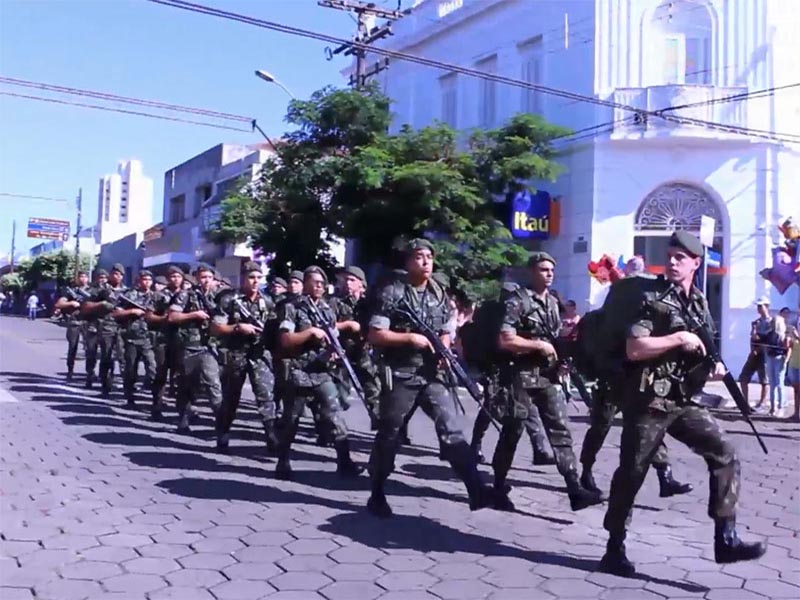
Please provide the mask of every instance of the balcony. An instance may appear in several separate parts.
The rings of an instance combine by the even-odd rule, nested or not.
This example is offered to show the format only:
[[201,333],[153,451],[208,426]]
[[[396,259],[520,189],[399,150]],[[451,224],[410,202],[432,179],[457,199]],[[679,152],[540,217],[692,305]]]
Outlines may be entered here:
[[[720,87],[704,85],[680,85],[674,84],[654,86],[643,88],[618,88],[613,95],[613,102],[648,112],[652,112],[670,109],[665,114],[673,117],[699,120],[737,127],[747,127],[747,101],[721,101],[726,98],[747,92],[747,87]],[[618,122],[615,126],[612,136],[617,138],[636,133],[646,133],[689,136],[704,135],[715,137],[725,134],[724,130],[708,128],[698,125],[667,120],[652,116],[642,119],[630,120],[633,114],[630,110],[614,108],[614,120]]]

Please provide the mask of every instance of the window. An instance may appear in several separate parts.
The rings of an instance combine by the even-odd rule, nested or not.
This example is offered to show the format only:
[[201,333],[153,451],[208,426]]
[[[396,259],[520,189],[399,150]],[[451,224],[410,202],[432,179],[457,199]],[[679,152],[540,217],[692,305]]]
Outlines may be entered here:
[[[539,37],[534,40],[520,46],[521,68],[521,79],[527,83],[536,84],[542,84],[542,62],[543,58],[542,49],[542,38]],[[542,96],[541,92],[531,89],[521,89],[521,111],[525,113],[536,114],[541,114],[542,110]]]
[[[478,126],[488,128],[494,126],[496,121],[496,89],[497,85],[495,81],[483,79],[479,81],[480,88],[478,97],[479,101],[478,114]],[[497,57],[493,56],[476,63],[476,69],[483,72],[495,74],[497,70]]]
[[209,184],[203,184],[203,185],[196,187],[195,194],[193,212],[193,216],[197,217],[201,213],[204,202],[210,198],[212,194],[212,186]]
[[184,220],[185,212],[185,195],[181,194],[181,195],[171,198],[169,202],[169,223],[172,224],[178,223]]
[[687,37],[685,40],[685,83],[690,84],[708,85],[711,81],[710,41],[708,37],[703,38]]
[[440,86],[442,103],[441,108],[441,121],[450,126],[457,129],[458,123],[458,98],[457,91],[458,82],[456,74],[450,74],[440,78]]

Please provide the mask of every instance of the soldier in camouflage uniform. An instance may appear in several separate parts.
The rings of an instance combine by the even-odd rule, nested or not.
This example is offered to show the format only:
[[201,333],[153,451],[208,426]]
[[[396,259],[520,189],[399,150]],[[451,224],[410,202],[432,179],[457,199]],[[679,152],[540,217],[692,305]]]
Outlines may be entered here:
[[371,358],[362,330],[362,323],[365,323],[366,299],[366,278],[363,270],[354,265],[343,269],[343,284],[339,295],[331,299],[330,304],[336,316],[337,326],[341,336],[341,341],[344,348],[364,391],[364,400],[370,419],[372,429],[377,430],[377,416],[380,393],[380,384],[377,369]]
[[312,307],[316,307],[319,316],[335,333],[336,323],[334,312],[323,298],[328,281],[321,267],[311,266],[304,271],[304,283],[305,295],[292,302],[282,303],[279,315],[280,346],[285,355],[290,356],[288,386],[280,432],[276,476],[280,479],[291,479],[293,475],[289,455],[305,405],[313,401],[320,416],[320,425],[331,432],[337,456],[337,473],[344,477],[355,477],[363,470],[351,460],[347,428],[339,401],[337,383],[340,378],[337,357],[333,356],[326,346],[327,336]]
[[501,382],[512,387],[512,404],[507,412],[493,460],[495,479],[496,509],[513,510],[514,506],[507,494],[506,478],[531,405],[536,405],[555,455],[558,470],[565,480],[572,510],[578,510],[602,502],[600,494],[583,488],[579,481],[571,434],[568,425],[566,401],[558,379],[563,375],[554,345],[560,329],[560,318],[557,300],[547,292],[553,281],[555,260],[546,252],[537,252],[529,259],[532,270],[532,290],[519,287],[511,289],[504,288],[503,299],[505,307],[498,343],[499,350],[515,355],[512,361],[501,366]]
[[71,383],[74,373],[74,367],[79,343],[84,324],[80,314],[80,305],[89,296],[88,275],[85,271],[79,271],[76,276],[73,288],[67,287],[56,302],[55,308],[60,310],[66,317],[66,337],[68,344],[66,361],[67,365],[67,381]]
[[[137,287],[122,294],[117,303],[113,316],[120,324],[124,346],[123,388],[128,406],[135,407],[135,387],[140,361],[145,365],[145,381],[152,384],[155,374],[155,360],[148,325],[146,318],[148,306],[152,305],[152,273],[147,270],[141,270],[138,275]],[[142,307],[133,306],[127,300],[136,303]]]
[[122,282],[124,274],[124,266],[116,262],[108,275],[108,280],[106,284],[95,289],[91,298],[84,303],[86,313],[97,317],[97,324],[99,340],[99,377],[103,396],[107,397],[111,393],[113,382],[115,357],[119,352],[118,348],[120,328],[114,317],[113,312],[119,297],[126,289]]
[[[709,470],[709,515],[715,522],[714,552],[716,563],[728,563],[759,558],[767,550],[763,543],[743,543],[736,533],[735,520],[740,480],[740,466],[733,445],[724,438],[721,429],[707,409],[692,402],[692,396],[701,390],[711,370],[705,358],[706,350],[700,338],[687,328],[687,318],[696,317],[713,332],[713,324],[704,295],[692,284],[695,273],[701,264],[704,248],[697,238],[685,231],[678,231],[670,238],[667,258],[665,290],[659,294],[648,293],[632,320],[626,343],[626,356],[629,363],[624,375],[623,390],[625,395],[620,464],[613,477],[604,526],[610,535],[605,554],[600,563],[600,571],[623,576],[633,576],[635,567],[626,557],[624,542],[636,495],[644,479],[654,454],[667,432],[704,458]],[[718,363],[712,367],[716,376],[724,375],[724,365]]]
[[176,402],[179,416],[178,431],[187,434],[190,430],[189,421],[193,402],[198,398],[207,398],[214,414],[218,413],[222,400],[219,367],[216,357],[216,349],[211,343],[209,325],[214,309],[211,287],[213,272],[209,266],[201,265],[195,271],[197,286],[183,289],[174,296],[169,309],[168,322],[176,326],[176,350],[178,354],[178,388]]
[[432,244],[426,239],[414,239],[406,245],[406,275],[384,285],[378,292],[377,301],[370,319],[368,341],[381,350],[384,393],[379,406],[379,424],[369,464],[372,492],[367,505],[369,511],[378,517],[387,518],[393,514],[385,496],[384,484],[394,469],[401,428],[407,415],[416,404],[433,420],[443,456],[466,486],[472,511],[492,505],[491,489],[481,481],[475,456],[459,427],[456,407],[446,377],[427,337],[415,331],[409,318],[400,311],[401,300],[407,302],[433,330],[439,334],[444,344],[449,345],[453,331],[448,297],[444,289],[432,279],[434,257]]
[[184,277],[182,269],[174,264],[167,269],[168,278],[164,288],[153,293],[148,307],[149,311],[146,317],[150,329],[152,333],[153,346],[156,368],[152,388],[152,394],[151,419],[158,420],[163,419],[164,392],[170,372],[176,372],[178,368],[178,353],[176,348],[177,338],[177,329],[175,325],[168,322],[169,310],[173,297],[181,290]]
[[276,277],[272,279],[269,285],[268,294],[272,298],[273,303],[277,303],[282,296],[287,293],[287,283],[285,279],[281,277]]
[[97,355],[99,343],[99,314],[95,311],[90,311],[87,302],[98,295],[100,290],[106,286],[108,277],[108,273],[103,269],[97,269],[94,274],[94,283],[89,289],[89,299],[85,302],[81,304],[80,315],[84,323],[83,331],[84,335],[84,343],[86,358],[86,374],[85,387],[91,390],[95,377],[95,367],[97,363]]
[[[274,453],[277,447],[276,426],[276,409],[273,397],[274,377],[272,367],[271,349],[267,347],[264,331],[276,318],[274,302],[259,291],[262,277],[260,265],[254,262],[247,262],[243,267],[242,284],[238,294],[230,292],[220,295],[211,327],[211,334],[221,339],[225,352],[222,368],[222,405],[216,419],[217,439],[217,448],[224,451],[228,448],[231,428],[240,401],[242,388],[247,377],[255,395],[257,409],[263,424],[267,448],[270,453]],[[262,330],[243,315],[244,310],[266,328]]]

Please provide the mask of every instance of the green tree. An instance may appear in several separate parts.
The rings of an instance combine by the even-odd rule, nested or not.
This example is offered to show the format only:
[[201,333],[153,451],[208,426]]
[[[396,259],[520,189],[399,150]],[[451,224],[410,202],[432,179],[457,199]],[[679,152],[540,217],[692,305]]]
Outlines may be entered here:
[[[58,287],[65,285],[73,280],[75,268],[75,253],[64,250],[38,255],[31,259],[23,259],[17,266],[17,270],[26,291],[37,288],[42,283],[48,281],[55,281]],[[80,268],[87,271],[92,259],[90,255],[80,254]]]
[[265,165],[259,180],[250,189],[224,200],[219,239],[238,240],[249,238],[257,248],[276,253],[278,265],[330,264],[329,241],[331,235],[357,240],[363,262],[384,261],[390,256],[394,239],[425,236],[433,240],[437,250],[437,266],[459,287],[476,297],[495,293],[502,269],[522,264],[528,255],[519,245],[512,243],[509,228],[497,219],[492,201],[530,186],[528,182],[554,179],[560,171],[550,142],[567,132],[531,115],[518,115],[498,129],[474,132],[466,139],[440,122],[417,131],[405,126],[396,134],[386,132],[390,121],[389,100],[374,87],[364,91],[327,89],[316,93],[309,102],[292,102],[287,120],[297,127],[279,147],[276,158]]
[[7,292],[18,292],[22,291],[24,283],[22,279],[18,273],[9,273],[0,277],[0,291]]

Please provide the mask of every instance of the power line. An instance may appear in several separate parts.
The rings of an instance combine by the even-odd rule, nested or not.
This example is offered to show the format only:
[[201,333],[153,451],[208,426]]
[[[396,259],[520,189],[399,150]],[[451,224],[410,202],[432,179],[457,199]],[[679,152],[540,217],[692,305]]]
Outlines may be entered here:
[[387,57],[508,85],[537,91],[566,99],[584,102],[608,108],[618,109],[646,116],[650,116],[681,124],[689,124],[744,135],[789,143],[797,143],[794,139],[783,138],[774,133],[764,134],[760,132],[752,132],[747,128],[686,117],[673,116],[620,103],[584,95],[475,69],[442,62],[384,48],[373,47],[354,41],[297,27],[277,23],[181,0],[146,0],[150,2],[201,14],[222,18],[262,28],[325,42],[331,44],[347,45]]
[[10,85],[88,97],[167,110],[194,114],[228,120],[250,123],[253,118],[245,116],[193,107],[179,105],[150,100],[121,96],[109,93],[31,81],[0,76],[0,82]]
[[72,202],[71,199],[40,196],[27,195],[11,193],[4,192],[0,192],[0,196],[14,198],[34,200],[52,201],[63,202]]
[[40,101],[65,105],[69,105],[92,109],[131,115],[141,116],[156,119],[190,124],[208,127],[235,131],[250,132],[251,130],[220,124],[211,123],[181,118],[129,110],[98,105],[74,102],[52,98],[13,93],[13,92],[0,91],[0,95],[23,99]]

